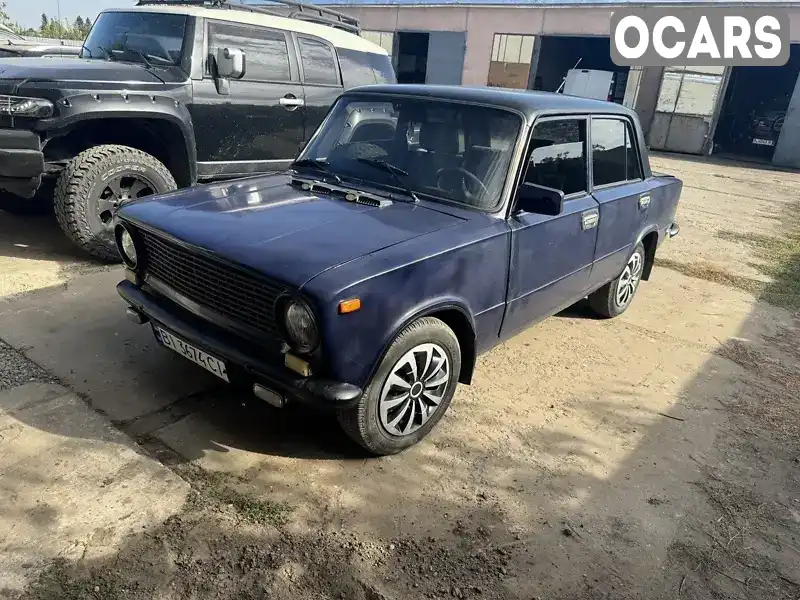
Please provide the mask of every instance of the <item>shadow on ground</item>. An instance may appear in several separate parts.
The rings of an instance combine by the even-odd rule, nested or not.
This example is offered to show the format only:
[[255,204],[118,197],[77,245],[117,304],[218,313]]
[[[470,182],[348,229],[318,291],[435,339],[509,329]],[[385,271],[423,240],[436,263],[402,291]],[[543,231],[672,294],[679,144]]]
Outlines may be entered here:
[[[624,372],[580,391],[570,383],[567,396],[519,398],[490,407],[483,405],[488,382],[478,382],[478,395],[460,393],[451,416],[427,442],[399,456],[365,460],[324,416],[273,410],[206,387],[163,423],[152,415],[165,415],[182,404],[120,422],[150,452],[189,481],[194,489],[183,511],[164,522],[131,537],[104,559],[53,562],[20,597],[37,599],[264,598],[579,598],[796,598],[800,591],[800,505],[797,329],[777,329],[755,310],[733,340],[726,341],[685,384],[662,395],[663,411],[646,398],[669,379],[651,374],[643,387]],[[481,360],[492,362],[537,343],[524,335]],[[75,435],[50,419],[25,423],[64,436]],[[517,420],[517,411],[552,410],[554,416],[532,421]],[[40,527],[58,527],[58,514],[47,514]]]

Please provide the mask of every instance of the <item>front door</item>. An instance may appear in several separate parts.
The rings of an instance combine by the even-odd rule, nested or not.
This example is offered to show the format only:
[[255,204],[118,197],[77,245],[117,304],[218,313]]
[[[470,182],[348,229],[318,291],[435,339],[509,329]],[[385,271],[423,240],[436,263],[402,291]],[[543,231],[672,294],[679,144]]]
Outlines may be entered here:
[[591,131],[593,194],[599,205],[600,215],[595,263],[590,278],[593,287],[598,287],[620,276],[633,250],[633,245],[645,225],[650,201],[650,185],[643,180],[643,173],[631,120],[620,117],[599,117],[593,116],[591,120]]
[[[221,176],[244,175],[283,168],[297,156],[304,137],[304,94],[291,38],[287,32],[262,27],[209,20],[207,34],[208,44],[207,67],[202,80],[194,82],[193,101],[190,108],[196,136],[199,176],[206,179]],[[213,77],[217,48],[237,48],[245,53],[245,74],[241,79],[219,81]]]
[[533,129],[531,142],[532,150],[525,178],[527,182],[562,190],[565,194],[564,208],[560,215],[552,216],[523,212],[513,214],[509,220],[512,231],[511,261],[507,311],[503,322],[501,336],[507,338],[529,325],[555,313],[582,298],[588,287],[595,249],[599,219],[598,204],[588,191],[587,178],[587,117],[558,117],[538,120]]

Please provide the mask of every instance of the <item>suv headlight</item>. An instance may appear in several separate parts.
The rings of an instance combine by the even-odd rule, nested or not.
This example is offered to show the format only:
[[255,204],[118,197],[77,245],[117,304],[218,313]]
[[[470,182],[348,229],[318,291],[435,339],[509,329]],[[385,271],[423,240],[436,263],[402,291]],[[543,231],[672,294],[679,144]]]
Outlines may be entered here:
[[284,321],[284,327],[289,340],[290,344],[296,352],[304,354],[310,353],[316,348],[319,343],[319,334],[316,321],[310,308],[303,300],[297,299],[291,299],[285,304]]
[[115,230],[116,240],[119,252],[125,263],[130,269],[135,269],[137,265],[137,256],[136,247],[132,235],[125,225],[119,223]]
[[44,118],[51,117],[54,113],[54,104],[47,99],[4,95],[0,95],[0,115],[6,115],[22,117],[39,118]]

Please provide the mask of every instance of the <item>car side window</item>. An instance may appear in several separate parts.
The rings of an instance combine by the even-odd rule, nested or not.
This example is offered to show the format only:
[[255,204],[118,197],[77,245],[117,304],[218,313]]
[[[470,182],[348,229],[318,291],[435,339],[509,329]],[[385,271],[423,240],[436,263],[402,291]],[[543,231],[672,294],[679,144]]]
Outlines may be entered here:
[[304,82],[310,84],[339,85],[338,66],[332,48],[324,42],[304,37],[299,37],[300,56],[304,74]]
[[212,68],[218,48],[237,48],[245,52],[245,73],[242,79],[246,81],[277,82],[291,81],[289,54],[286,34],[281,31],[259,27],[217,22],[210,22],[209,27],[209,52],[207,73],[213,74]]
[[587,191],[586,134],[586,118],[560,118],[538,122],[534,127],[531,140],[531,155],[525,178],[526,182],[560,190],[566,195],[575,194]]
[[337,52],[341,66],[342,75],[344,87],[348,89],[354,87],[378,83],[375,72],[370,61],[370,55],[367,53],[349,49],[339,48]]
[[632,129],[630,123],[626,120],[607,118],[593,118],[591,128],[593,179],[594,186],[608,185],[641,179],[641,170],[635,145],[632,138]]

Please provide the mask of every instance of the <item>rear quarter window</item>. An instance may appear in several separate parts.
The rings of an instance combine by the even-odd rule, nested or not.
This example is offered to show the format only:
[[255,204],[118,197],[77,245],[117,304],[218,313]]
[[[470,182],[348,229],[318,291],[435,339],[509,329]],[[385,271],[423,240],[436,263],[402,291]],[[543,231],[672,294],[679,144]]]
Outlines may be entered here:
[[363,52],[344,48],[337,48],[344,85],[348,89],[354,87],[379,83],[395,83],[395,76],[388,55]]

